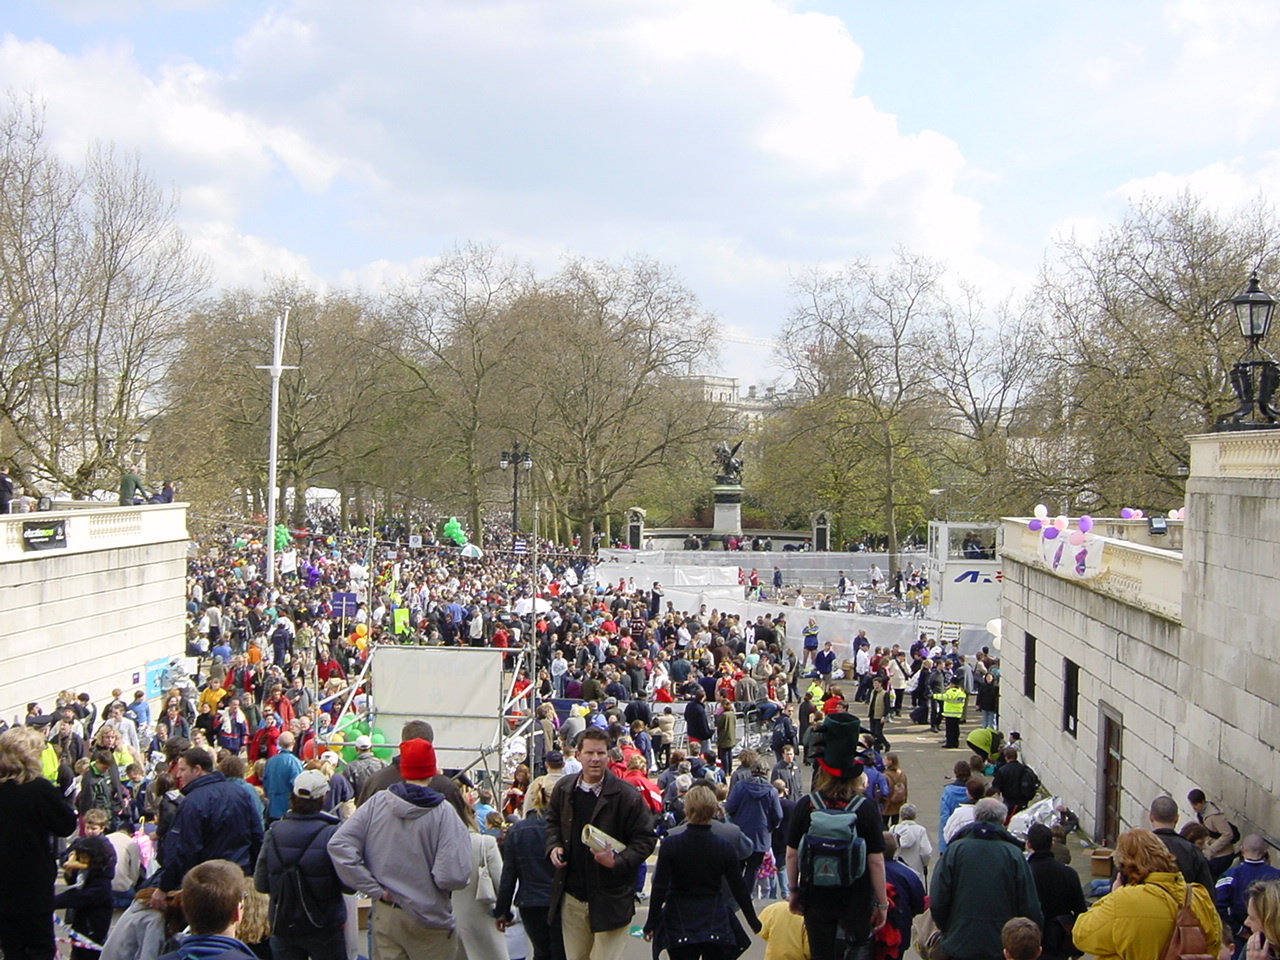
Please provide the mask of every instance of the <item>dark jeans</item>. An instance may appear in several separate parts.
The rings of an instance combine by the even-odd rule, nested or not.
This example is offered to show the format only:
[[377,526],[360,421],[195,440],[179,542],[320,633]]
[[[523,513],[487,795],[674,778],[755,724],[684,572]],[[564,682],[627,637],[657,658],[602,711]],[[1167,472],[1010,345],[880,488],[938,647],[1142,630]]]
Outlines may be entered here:
[[671,960],[729,960],[739,955],[735,947],[725,944],[690,944],[686,945],[671,945],[666,949]]
[[347,949],[342,925],[331,930],[304,936],[286,937],[271,936],[270,943],[273,960],[324,960],[347,960]]
[[878,718],[869,720],[870,731],[874,739],[873,747],[884,752],[891,750],[891,747],[884,735],[884,719]]
[[55,955],[55,943],[51,910],[33,915],[26,913],[0,913],[0,948],[3,952],[6,960],[52,960]]
[[520,917],[533,950],[532,960],[566,960],[561,927],[559,923],[553,924],[548,923],[549,907],[540,907],[526,906],[519,909]]
[[856,702],[865,702],[869,700],[872,691],[873,681],[872,674],[868,673],[860,677],[855,697]]
[[730,776],[733,772],[733,746],[718,748],[718,755],[719,761],[724,773],[725,781],[728,782]]
[[951,748],[957,748],[960,744],[960,734],[961,718],[957,717],[944,717],[946,733],[945,738],[945,746]]
[[805,915],[804,920],[810,946],[810,960],[870,960],[872,953],[872,937],[859,941],[849,939],[850,935],[845,925],[844,917],[828,919]]
[[743,861],[743,877],[744,883],[749,893],[753,895],[755,885],[759,870],[762,865],[764,857],[764,852],[754,852]]

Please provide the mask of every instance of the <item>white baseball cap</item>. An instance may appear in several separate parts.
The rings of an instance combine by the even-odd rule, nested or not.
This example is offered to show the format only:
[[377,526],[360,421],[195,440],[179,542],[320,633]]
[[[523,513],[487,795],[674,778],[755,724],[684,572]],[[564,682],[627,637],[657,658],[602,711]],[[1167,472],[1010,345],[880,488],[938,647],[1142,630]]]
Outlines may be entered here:
[[356,738],[355,743],[357,750],[365,750],[372,747],[372,741],[369,735],[361,735]]
[[326,797],[329,789],[329,780],[320,770],[303,770],[296,778],[293,785],[293,794],[303,799],[316,799]]

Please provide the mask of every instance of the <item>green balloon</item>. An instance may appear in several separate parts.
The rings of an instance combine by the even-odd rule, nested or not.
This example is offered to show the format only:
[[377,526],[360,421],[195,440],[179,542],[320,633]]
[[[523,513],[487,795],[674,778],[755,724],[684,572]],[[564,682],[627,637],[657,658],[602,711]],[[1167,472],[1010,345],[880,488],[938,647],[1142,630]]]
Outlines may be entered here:
[[374,729],[370,735],[372,743],[377,744],[385,744],[387,741],[386,737],[383,731],[379,729]]
[[394,749],[392,746],[378,746],[373,748],[373,754],[379,758],[387,761],[391,760],[394,754]]
[[359,735],[367,735],[371,732],[368,724],[363,722],[358,722],[353,724],[351,729]]
[[354,761],[356,757],[356,749],[353,745],[349,745],[342,748],[341,755],[344,761],[347,763]]

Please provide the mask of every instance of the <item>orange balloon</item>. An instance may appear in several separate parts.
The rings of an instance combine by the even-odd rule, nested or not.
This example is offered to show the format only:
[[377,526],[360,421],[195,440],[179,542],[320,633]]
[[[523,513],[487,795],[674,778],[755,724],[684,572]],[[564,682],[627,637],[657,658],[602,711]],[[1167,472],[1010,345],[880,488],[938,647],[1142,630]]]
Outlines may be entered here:
[[302,755],[304,759],[314,759],[316,755],[316,743],[315,739],[309,739],[304,745],[302,751]]

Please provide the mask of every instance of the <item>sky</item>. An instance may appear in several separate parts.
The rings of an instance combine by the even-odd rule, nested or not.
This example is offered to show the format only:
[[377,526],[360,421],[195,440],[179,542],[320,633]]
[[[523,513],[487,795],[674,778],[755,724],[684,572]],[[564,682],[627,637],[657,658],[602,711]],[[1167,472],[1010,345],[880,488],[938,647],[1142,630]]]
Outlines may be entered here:
[[[671,265],[733,339],[770,341],[779,334],[791,305],[794,277],[855,258],[884,261],[902,247],[944,262],[949,280],[978,286],[987,304],[1027,295],[1058,238],[1097,236],[1135,200],[1191,190],[1224,211],[1280,195],[1280,5],[1268,0],[1079,0],[1071,4],[938,0],[283,0],[5,0],[0,29],[0,86],[44,105],[48,141],[61,156],[78,163],[95,142],[136,154],[158,183],[179,193],[179,219],[221,287],[262,285],[270,276],[297,276],[318,289],[395,283],[462,242],[492,244],[550,274],[566,256],[614,260],[641,253]],[[771,382],[780,374],[766,346],[725,342],[716,370],[746,384]]]

